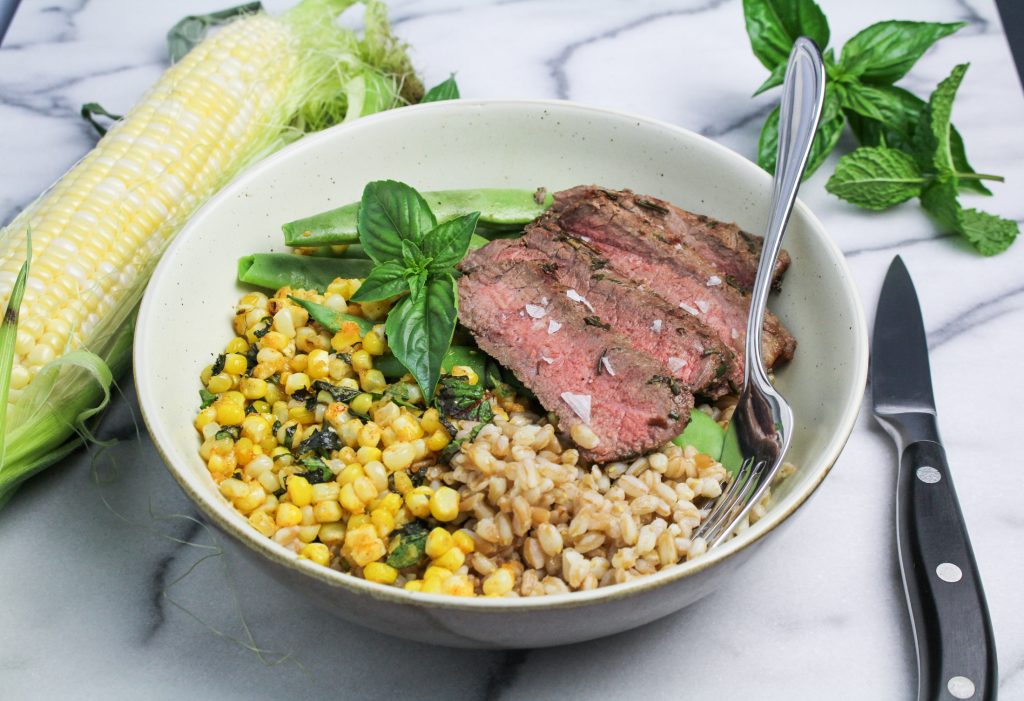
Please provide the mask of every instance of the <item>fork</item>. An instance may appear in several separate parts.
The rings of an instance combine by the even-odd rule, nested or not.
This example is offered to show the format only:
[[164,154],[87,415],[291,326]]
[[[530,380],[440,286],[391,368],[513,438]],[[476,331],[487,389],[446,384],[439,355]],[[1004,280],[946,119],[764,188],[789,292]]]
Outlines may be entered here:
[[785,399],[774,387],[766,372],[762,354],[763,321],[774,270],[785,230],[808,159],[824,102],[825,76],[821,55],[815,43],[806,37],[799,37],[792,48],[785,75],[780,113],[777,160],[767,228],[753,289],[747,325],[743,387],[726,433],[722,462],[736,473],[694,536],[704,538],[709,549],[725,541],[763,497],[781,466],[792,437],[794,421],[791,408]]

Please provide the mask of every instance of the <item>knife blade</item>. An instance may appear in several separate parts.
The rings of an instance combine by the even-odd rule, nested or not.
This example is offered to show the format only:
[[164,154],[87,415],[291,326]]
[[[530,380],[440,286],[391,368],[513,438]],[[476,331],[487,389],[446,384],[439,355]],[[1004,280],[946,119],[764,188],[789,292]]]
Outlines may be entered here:
[[908,271],[899,255],[895,257],[887,273],[878,304],[872,347],[871,385],[874,416],[895,440],[899,456],[896,503],[897,545],[903,582],[915,638],[918,667],[918,701],[958,699],[996,700],[997,696],[997,660],[990,617],[978,570],[939,434],[929,364],[927,340],[917,295]]

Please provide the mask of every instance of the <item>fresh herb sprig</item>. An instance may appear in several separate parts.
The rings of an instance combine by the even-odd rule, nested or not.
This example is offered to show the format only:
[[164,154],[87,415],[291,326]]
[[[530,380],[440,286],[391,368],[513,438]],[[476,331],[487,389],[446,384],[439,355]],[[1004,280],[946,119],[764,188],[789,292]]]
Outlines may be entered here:
[[[962,208],[957,197],[964,192],[991,195],[983,180],[1002,181],[1003,177],[975,172],[968,161],[962,137],[950,121],[953,99],[968,65],[958,65],[926,102],[909,91],[894,85],[936,41],[959,30],[966,23],[942,23],[899,21],[878,22],[860,31],[843,46],[838,62],[832,49],[826,49],[831,34],[824,14],[813,0],[743,0],[746,27],[754,54],[771,73],[754,95],[781,84],[792,43],[800,35],[811,37],[822,49],[828,81],[820,126],[814,141],[805,177],[816,171],[835,147],[847,123],[862,147],[842,157],[826,188],[830,193],[859,206],[880,211],[917,196],[924,207],[944,229],[962,234],[982,255],[993,255],[1006,249],[1018,235],[1018,223],[976,210]],[[774,173],[780,110],[777,106],[765,121],[758,143],[758,164]]]
[[361,244],[376,266],[352,298],[354,302],[368,302],[404,295],[389,311],[384,330],[393,354],[414,377],[427,400],[433,396],[441,371],[441,363],[450,346],[457,318],[458,300],[454,269],[466,253],[480,213],[473,212],[439,224],[426,201],[415,189],[404,183],[387,180],[371,182],[364,189],[359,209],[357,225]]

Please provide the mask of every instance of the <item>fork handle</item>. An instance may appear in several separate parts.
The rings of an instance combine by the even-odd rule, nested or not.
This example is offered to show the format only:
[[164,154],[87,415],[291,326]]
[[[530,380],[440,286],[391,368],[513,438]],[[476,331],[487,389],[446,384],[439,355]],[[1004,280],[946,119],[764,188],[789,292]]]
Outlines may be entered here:
[[998,680],[995,645],[986,601],[974,556],[942,446],[934,441],[918,441],[907,446],[901,454],[897,490],[897,537],[902,576],[915,634],[918,662],[918,701],[952,701],[958,699],[977,701],[996,701]]

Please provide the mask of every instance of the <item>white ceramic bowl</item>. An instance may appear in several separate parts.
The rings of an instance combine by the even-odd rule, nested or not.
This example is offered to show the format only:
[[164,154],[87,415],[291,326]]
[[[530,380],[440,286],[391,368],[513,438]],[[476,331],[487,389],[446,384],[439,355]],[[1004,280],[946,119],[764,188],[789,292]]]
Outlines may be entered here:
[[304,139],[249,169],[198,212],[167,250],[148,287],[139,313],[134,350],[134,372],[144,419],[171,473],[210,520],[239,541],[262,569],[341,617],[387,633],[439,644],[470,647],[533,647],[577,642],[630,629],[680,609],[708,593],[755,550],[757,542],[777,527],[812,494],[837,458],[852,429],[864,391],[868,355],[865,323],[850,272],[820,223],[801,203],[796,206],[785,242],[793,260],[782,291],[770,304],[800,341],[795,359],[778,374],[778,385],[793,407],[797,425],[789,459],[800,467],[776,492],[768,514],[738,537],[701,558],[628,583],[586,592],[522,599],[459,598],[406,592],[314,565],[257,533],[217,492],[197,451],[199,442],[191,423],[198,406],[199,372],[232,335],[233,306],[244,290],[235,281],[236,258],[253,251],[284,251],[280,223],[358,199],[367,181],[388,178],[403,180],[422,190],[481,187],[564,188],[586,182],[651,194],[757,232],[764,228],[771,178],[746,159],[690,131],[644,118],[557,101],[463,101],[428,104],[382,113]]

